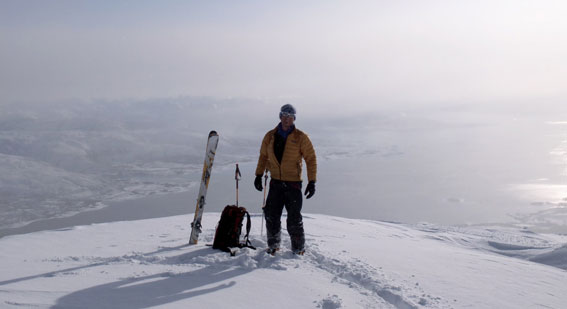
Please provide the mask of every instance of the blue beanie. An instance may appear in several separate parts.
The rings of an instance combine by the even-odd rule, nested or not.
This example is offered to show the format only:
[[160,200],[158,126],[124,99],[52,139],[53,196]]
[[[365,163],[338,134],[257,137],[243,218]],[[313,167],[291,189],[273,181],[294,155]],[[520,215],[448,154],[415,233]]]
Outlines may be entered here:
[[283,115],[283,113],[288,113],[293,115],[295,120],[296,109],[290,104],[286,104],[282,106],[280,112],[280,119]]

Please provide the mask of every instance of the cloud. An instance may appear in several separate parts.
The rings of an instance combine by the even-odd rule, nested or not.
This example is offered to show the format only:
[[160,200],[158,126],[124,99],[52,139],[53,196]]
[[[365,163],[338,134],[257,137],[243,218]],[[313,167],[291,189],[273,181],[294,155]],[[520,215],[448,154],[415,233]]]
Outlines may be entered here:
[[385,102],[487,101],[544,96],[565,97],[564,76],[567,69],[567,45],[562,38],[567,35],[566,6],[558,2],[542,4],[523,0],[512,7],[504,1],[467,3],[463,1],[433,1],[426,4],[416,1],[398,3],[367,1],[355,5],[334,1],[317,2],[306,5],[293,2],[282,4],[268,4],[251,1],[243,4],[206,4],[170,2],[159,6],[147,2],[113,5],[107,3],[82,5],[63,2],[52,8],[30,3],[11,9],[14,13],[0,27],[2,38],[0,85],[1,100],[39,100],[69,98],[138,98],[189,95],[225,97],[291,97],[310,102],[348,102],[360,107]]

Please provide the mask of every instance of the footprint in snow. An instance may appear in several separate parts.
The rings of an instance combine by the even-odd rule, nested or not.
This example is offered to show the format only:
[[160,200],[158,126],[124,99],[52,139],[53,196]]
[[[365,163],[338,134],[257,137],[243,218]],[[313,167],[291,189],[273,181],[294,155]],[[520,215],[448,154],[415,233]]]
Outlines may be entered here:
[[342,300],[336,295],[326,297],[317,303],[317,308],[328,309],[337,309],[342,307]]

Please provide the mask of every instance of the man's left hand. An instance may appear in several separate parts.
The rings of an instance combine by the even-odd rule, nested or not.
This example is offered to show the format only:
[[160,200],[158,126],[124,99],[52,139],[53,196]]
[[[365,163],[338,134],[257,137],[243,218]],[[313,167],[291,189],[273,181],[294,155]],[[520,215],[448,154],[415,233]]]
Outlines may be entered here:
[[307,186],[304,194],[304,196],[305,194],[307,199],[311,198],[315,193],[315,183],[314,181],[310,181]]

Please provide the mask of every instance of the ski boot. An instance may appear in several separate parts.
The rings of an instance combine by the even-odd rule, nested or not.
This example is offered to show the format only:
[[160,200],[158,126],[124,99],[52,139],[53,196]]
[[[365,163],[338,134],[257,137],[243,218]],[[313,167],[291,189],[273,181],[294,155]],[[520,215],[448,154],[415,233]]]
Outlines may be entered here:
[[279,251],[279,248],[267,248],[266,251],[266,253],[271,255],[274,256],[275,256],[276,252]]
[[293,250],[293,254],[297,255],[302,256],[304,255],[305,251],[304,249],[295,249],[297,250]]

